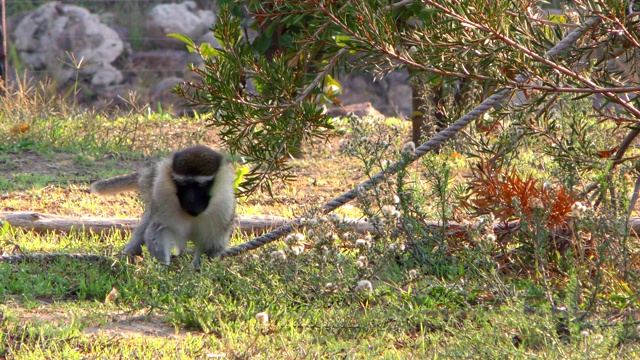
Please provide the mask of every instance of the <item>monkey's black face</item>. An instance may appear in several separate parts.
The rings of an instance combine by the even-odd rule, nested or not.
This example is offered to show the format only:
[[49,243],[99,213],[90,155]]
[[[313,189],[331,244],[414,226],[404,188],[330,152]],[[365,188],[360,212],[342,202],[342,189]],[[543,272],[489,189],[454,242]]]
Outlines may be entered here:
[[182,209],[190,215],[194,217],[198,216],[206,210],[209,204],[211,197],[211,189],[215,180],[200,181],[202,179],[183,179],[185,178],[178,179],[174,178],[177,190],[177,196]]

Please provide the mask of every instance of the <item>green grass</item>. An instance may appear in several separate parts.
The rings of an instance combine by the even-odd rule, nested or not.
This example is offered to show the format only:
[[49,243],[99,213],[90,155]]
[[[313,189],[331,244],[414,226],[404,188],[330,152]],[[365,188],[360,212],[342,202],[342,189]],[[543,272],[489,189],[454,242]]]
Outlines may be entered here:
[[[19,265],[0,264],[0,318],[4,329],[0,336],[6,355],[17,358],[59,357],[79,358],[83,356],[125,358],[132,356],[160,358],[202,357],[223,353],[232,358],[316,358],[323,357],[372,358],[510,358],[514,357],[573,358],[620,356],[633,359],[640,350],[636,344],[638,334],[634,324],[610,323],[605,319],[591,318],[587,321],[573,322],[572,314],[553,314],[537,295],[531,296],[534,285],[516,281],[502,294],[490,294],[479,277],[474,282],[437,279],[425,274],[409,280],[399,264],[384,265],[386,278],[373,279],[374,289],[371,293],[354,292],[353,255],[320,258],[312,250],[298,257],[271,263],[266,249],[253,255],[206,263],[198,273],[185,269],[189,259],[181,259],[167,271],[147,261],[137,265],[118,262],[97,264],[66,260],[47,264],[31,262]],[[162,335],[127,331],[131,322],[148,323]],[[262,310],[270,315],[270,322],[262,326],[253,317]],[[113,337],[96,333],[94,329],[120,327]],[[113,286],[120,294],[115,302],[103,301]],[[570,334],[565,338],[559,336],[557,329],[564,322]],[[40,313],[46,320],[53,316],[56,323],[37,320]],[[330,289],[325,286],[328,281],[337,285]],[[149,319],[161,319],[160,324]],[[335,271],[340,266],[343,274]]]
[[[296,256],[284,242],[276,242],[240,256],[205,262],[197,272],[188,268],[192,255],[181,256],[166,270],[146,255],[142,261],[117,257],[130,234],[40,234],[4,226],[0,231],[0,252],[8,254],[33,253],[79,253],[104,255],[107,261],[97,262],[65,258],[48,262],[29,260],[19,264],[0,263],[0,357],[26,359],[57,358],[240,358],[345,358],[349,359],[524,358],[637,358],[640,352],[635,238],[619,236],[618,215],[602,212],[571,221],[580,236],[591,236],[597,250],[591,258],[579,258],[570,253],[545,252],[546,232],[533,222],[524,235],[514,235],[505,246],[507,251],[524,250],[524,254],[509,260],[514,270],[505,269],[496,254],[501,252],[484,242],[480,229],[465,237],[445,236],[422,221],[452,218],[461,209],[455,206],[463,189],[470,162],[460,154],[460,143],[428,156],[403,177],[392,179],[338,212],[345,216],[383,217],[380,207],[392,204],[402,211],[404,232],[387,216],[381,236],[373,238],[371,248],[354,246],[360,235],[308,210],[367,178],[367,170],[376,171],[385,160],[397,160],[407,134],[407,124],[392,118],[383,124],[363,123],[361,128],[340,119],[341,134],[363,148],[351,151],[352,157],[338,152],[338,142],[312,149],[304,160],[293,160],[292,167],[302,177],[294,185],[277,187],[275,197],[260,193],[237,202],[239,214],[305,215],[316,220],[303,229],[305,252]],[[11,93],[1,107],[0,169],[10,176],[0,178],[1,211],[30,210],[64,215],[136,217],[140,214],[140,202],[135,195],[98,198],[86,193],[89,181],[138,169],[149,156],[215,136],[204,132],[201,119],[178,119],[144,110],[117,114],[92,113],[36,96],[36,89]],[[509,155],[520,172],[560,183],[566,178],[553,178],[566,164],[535,153],[536,141]],[[372,144],[384,141],[391,146],[376,159],[370,159]],[[360,280],[372,281],[372,292],[355,290]],[[265,311],[270,317],[268,324],[257,323],[256,313]],[[234,234],[233,245],[250,240],[248,235]],[[27,122],[28,132],[11,132],[13,126]],[[275,259],[271,252],[285,250],[286,259]],[[599,147],[608,147],[603,138],[597,139]]]

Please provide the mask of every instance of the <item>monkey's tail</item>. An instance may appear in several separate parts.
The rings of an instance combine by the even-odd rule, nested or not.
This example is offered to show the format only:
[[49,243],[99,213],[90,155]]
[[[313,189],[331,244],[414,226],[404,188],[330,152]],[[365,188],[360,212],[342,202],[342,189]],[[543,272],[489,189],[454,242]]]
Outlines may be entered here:
[[139,186],[138,185],[139,173],[137,172],[135,173],[113,177],[108,179],[102,180],[97,181],[91,184],[91,192],[96,194],[105,195],[114,194],[127,191],[133,191],[138,190]]

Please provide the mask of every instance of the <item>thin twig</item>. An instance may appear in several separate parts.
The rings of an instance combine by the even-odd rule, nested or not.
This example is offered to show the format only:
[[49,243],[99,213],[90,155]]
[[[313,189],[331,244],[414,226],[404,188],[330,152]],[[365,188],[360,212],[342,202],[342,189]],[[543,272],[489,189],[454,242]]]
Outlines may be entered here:
[[634,209],[638,199],[640,191],[640,176],[638,176],[636,180],[632,197],[629,204],[628,214],[631,215],[631,214]]
[[[295,99],[295,104],[299,103],[306,99],[310,92],[323,80],[327,74],[344,54],[348,51],[346,48],[343,48],[335,55],[332,58],[322,71],[321,71],[306,89]],[[292,104],[286,104],[289,105],[294,105]]]

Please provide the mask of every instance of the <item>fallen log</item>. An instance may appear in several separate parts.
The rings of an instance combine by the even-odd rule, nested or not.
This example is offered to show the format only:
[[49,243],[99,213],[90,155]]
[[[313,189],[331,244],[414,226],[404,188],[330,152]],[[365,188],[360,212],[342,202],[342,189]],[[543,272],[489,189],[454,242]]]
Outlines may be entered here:
[[[79,218],[32,212],[0,212],[0,219],[3,219],[12,226],[40,233],[68,233],[72,231],[91,233],[108,233],[114,231],[129,231],[135,228],[140,220],[133,218],[106,218],[84,217]],[[290,219],[283,217],[266,215],[256,216],[239,215],[236,219],[236,225],[242,233],[254,235],[263,233],[286,224]],[[362,234],[377,234],[378,230],[370,223],[360,219],[347,218],[342,220],[342,225],[351,231]],[[453,222],[448,222],[445,231],[448,235],[460,234],[467,231],[464,225]],[[502,224],[494,223],[494,231],[498,234],[515,231],[517,223],[511,222],[507,228]],[[640,217],[634,217],[629,220],[631,228],[631,235],[637,237],[640,232]],[[442,228],[442,224],[436,221],[429,221],[424,224],[434,230]]]
[[[115,231],[130,231],[137,226],[139,219],[129,218],[66,217],[57,215],[32,212],[0,212],[0,219],[3,219],[12,226],[40,233],[68,233],[72,231],[91,233],[107,233]],[[284,217],[264,215],[260,216],[245,216],[241,215],[236,217],[236,225],[243,234],[259,234],[281,226],[291,220]],[[360,233],[377,233],[376,229],[369,223],[363,220],[355,219],[347,219],[343,222],[350,230]]]

